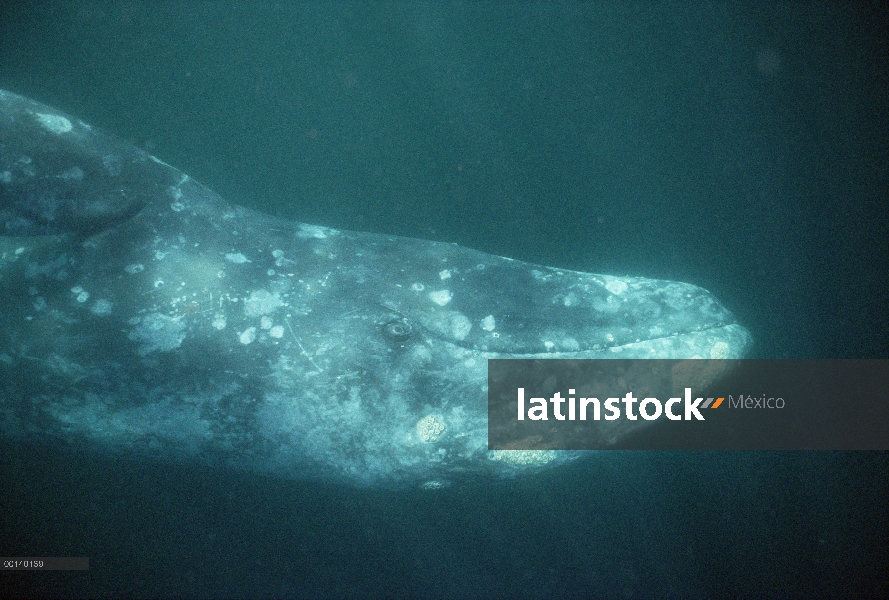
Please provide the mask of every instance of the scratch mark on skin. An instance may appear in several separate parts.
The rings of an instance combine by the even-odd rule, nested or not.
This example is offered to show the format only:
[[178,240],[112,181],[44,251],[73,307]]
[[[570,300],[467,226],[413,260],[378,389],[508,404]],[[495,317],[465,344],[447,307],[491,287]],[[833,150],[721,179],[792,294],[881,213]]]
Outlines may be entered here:
[[317,371],[319,374],[323,374],[323,370],[318,366],[312,358],[306,351],[303,346],[299,337],[295,333],[290,322],[290,318],[285,318],[285,322],[289,329],[302,353]]

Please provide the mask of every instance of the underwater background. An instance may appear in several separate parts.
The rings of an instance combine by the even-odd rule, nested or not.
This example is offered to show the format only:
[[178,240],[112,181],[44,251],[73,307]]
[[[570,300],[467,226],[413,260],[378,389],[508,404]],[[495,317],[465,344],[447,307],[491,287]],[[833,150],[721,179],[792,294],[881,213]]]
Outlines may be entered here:
[[[810,2],[417,3],[125,2],[4,2],[0,10],[0,86],[57,108],[134,143],[205,184],[230,201],[306,223],[453,242],[511,258],[582,271],[685,281],[712,291],[752,333],[754,358],[889,358],[889,217],[889,11],[884,3]],[[358,489],[88,454],[67,447],[0,441],[0,556],[90,556],[89,572],[0,572],[0,597],[607,597],[884,597],[889,595],[889,469],[886,452],[601,452],[544,475],[474,487],[424,491]]]

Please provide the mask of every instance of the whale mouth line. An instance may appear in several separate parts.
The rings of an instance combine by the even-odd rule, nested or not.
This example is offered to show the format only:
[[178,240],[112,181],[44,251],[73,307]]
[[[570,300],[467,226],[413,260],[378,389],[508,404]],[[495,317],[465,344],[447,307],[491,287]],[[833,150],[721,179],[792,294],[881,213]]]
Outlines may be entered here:
[[464,342],[460,340],[447,339],[447,337],[432,335],[441,341],[471,350],[476,350],[492,354],[505,354],[526,356],[554,354],[563,354],[567,355],[599,352],[603,353],[613,349],[636,344],[652,343],[712,332],[716,332],[734,327],[741,327],[737,322],[710,325],[673,333],[642,338],[638,338],[628,341],[609,343],[588,344],[583,347],[572,350],[559,350],[555,349],[540,352],[532,351],[521,351],[497,350],[481,348],[476,344]]
[[[716,339],[712,340],[711,351],[717,347],[719,356],[684,356],[684,358],[738,358],[741,354],[739,350],[744,348],[749,341],[749,334],[736,322],[709,326],[689,331],[637,340],[595,348],[591,347],[574,350],[554,350],[541,352],[503,351],[486,350],[470,347],[466,349],[478,351],[487,358],[516,359],[579,359],[619,357],[621,352],[650,345],[654,346],[690,338],[696,335],[714,335]],[[670,358],[662,355],[660,351],[651,347],[650,352],[654,354],[653,359]],[[648,358],[644,356],[634,356],[631,358]],[[724,331],[727,335],[718,335]]]

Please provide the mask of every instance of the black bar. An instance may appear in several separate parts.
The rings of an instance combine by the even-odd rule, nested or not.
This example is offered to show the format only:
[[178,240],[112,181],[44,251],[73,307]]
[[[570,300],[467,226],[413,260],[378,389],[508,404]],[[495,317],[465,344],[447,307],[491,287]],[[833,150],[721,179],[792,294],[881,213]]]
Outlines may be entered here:
[[0,559],[0,569],[5,571],[20,570],[89,570],[89,557],[4,557]]
[[[747,360],[540,359],[490,359],[488,364],[489,386],[489,450],[889,450],[889,360]],[[587,418],[583,406],[595,411]]]

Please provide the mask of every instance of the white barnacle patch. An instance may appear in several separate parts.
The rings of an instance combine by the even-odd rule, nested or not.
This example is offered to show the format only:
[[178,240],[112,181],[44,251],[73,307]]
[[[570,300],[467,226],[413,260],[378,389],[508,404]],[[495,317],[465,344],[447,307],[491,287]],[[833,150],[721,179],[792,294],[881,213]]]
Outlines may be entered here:
[[443,270],[438,273],[440,280],[446,280],[452,277],[450,270],[444,269],[446,270]]
[[265,330],[269,330],[272,326],[272,319],[267,316],[263,316],[260,320],[260,325],[261,329]]
[[35,113],[35,116],[41,125],[53,133],[58,134],[66,133],[71,131],[73,127],[71,122],[63,116],[43,113]]
[[244,264],[250,261],[241,253],[228,253],[225,255],[225,259],[230,262],[236,264]]
[[454,339],[459,340],[465,339],[472,327],[472,323],[465,315],[458,313],[453,313],[450,318],[450,332]]
[[448,290],[441,290],[437,291],[431,292],[429,294],[430,299],[435,303],[441,306],[447,305],[453,298],[453,294]]
[[336,231],[325,227],[315,225],[301,224],[299,232],[295,235],[300,238],[307,239],[325,239],[333,235]]
[[77,302],[81,303],[85,303],[89,298],[90,294],[83,289],[83,288],[79,286],[74,286],[76,287],[72,287],[70,291],[75,295]]
[[279,339],[283,337],[284,331],[282,326],[272,326],[269,330],[269,334],[271,337]]
[[617,279],[612,280],[607,282],[605,288],[612,294],[616,295],[620,295],[624,293],[628,288],[627,283],[621,280]]
[[446,429],[445,423],[441,417],[436,415],[429,415],[417,421],[416,428],[417,434],[423,442],[432,442],[438,440],[444,433]]
[[294,262],[290,261],[284,257],[284,251],[280,249],[276,249],[272,251],[272,256],[275,260],[275,266],[279,267],[283,267],[287,262]]
[[256,338],[256,327],[250,327],[239,335],[239,340],[241,343],[246,345],[252,343]]
[[135,274],[144,271],[144,265],[140,264],[130,264],[125,267],[125,271],[130,274]]
[[556,452],[549,450],[495,450],[488,453],[488,457],[493,460],[499,461],[517,466],[537,466],[544,465],[552,461],[556,458]]
[[91,309],[92,313],[98,316],[106,316],[111,314],[113,305],[109,300],[105,299],[98,299],[93,305]]
[[211,324],[215,329],[220,330],[224,329],[227,324],[227,320],[225,316],[221,314],[216,314],[212,320]]
[[496,323],[495,319],[492,315],[488,315],[481,320],[481,328],[486,331],[492,331],[496,328]]
[[281,307],[284,303],[278,293],[270,292],[265,289],[260,289],[252,292],[248,298],[244,300],[244,311],[247,317],[257,317],[268,314]]
[[580,299],[576,293],[572,291],[564,295],[562,299],[563,306],[569,307],[578,305],[580,303]]
[[185,337],[185,325],[180,319],[154,312],[139,320],[131,319],[130,323],[135,325],[135,329],[127,337],[139,343],[138,354],[143,355],[156,351],[169,351],[178,348],[181,344]]
[[730,348],[728,344],[723,341],[719,341],[712,346],[710,350],[710,359],[725,359],[729,357],[730,353]]
[[15,262],[25,253],[26,249],[24,247],[20,247],[15,250],[11,252],[4,252],[0,253],[0,262]]

